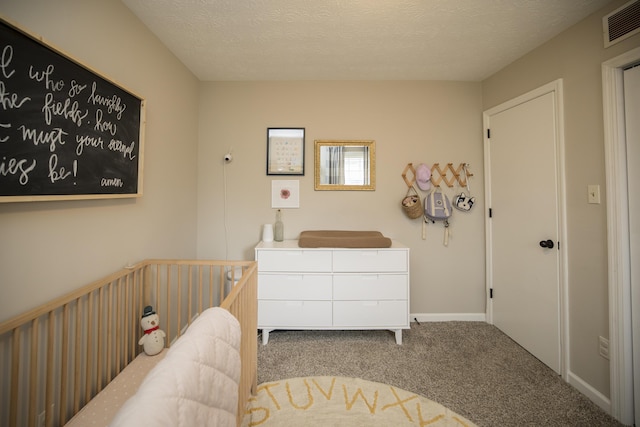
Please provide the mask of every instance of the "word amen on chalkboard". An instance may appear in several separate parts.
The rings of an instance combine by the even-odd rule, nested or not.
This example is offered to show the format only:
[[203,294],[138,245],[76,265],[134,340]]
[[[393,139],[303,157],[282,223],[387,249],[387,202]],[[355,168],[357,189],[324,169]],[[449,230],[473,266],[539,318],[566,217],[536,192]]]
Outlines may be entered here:
[[144,100],[94,72],[13,25],[0,20],[0,202],[128,197],[136,197],[142,195],[142,176]]

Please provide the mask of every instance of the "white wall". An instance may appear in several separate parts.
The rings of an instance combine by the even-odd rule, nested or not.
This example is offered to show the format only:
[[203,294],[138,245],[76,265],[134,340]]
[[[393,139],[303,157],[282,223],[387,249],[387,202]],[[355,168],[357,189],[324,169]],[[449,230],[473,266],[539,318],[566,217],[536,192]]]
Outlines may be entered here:
[[[198,159],[198,257],[253,259],[253,247],[259,242],[262,224],[275,222],[275,210],[271,208],[271,181],[281,179],[295,179],[300,181],[300,209],[288,209],[283,212],[286,239],[295,239],[303,229],[377,230],[411,247],[411,313],[485,313],[482,133],[480,83],[441,82],[209,82],[201,84],[199,154]],[[421,240],[421,221],[408,219],[401,210],[400,202],[408,188],[401,175],[408,162],[418,163],[470,163],[472,174],[471,189],[479,203],[470,213],[454,212],[449,247],[443,247],[443,229],[441,224],[429,227],[427,240]],[[315,139],[372,139],[377,143],[376,191],[314,191],[314,143]],[[305,176],[266,176],[266,135],[268,127],[306,127]],[[233,152],[234,162],[223,167],[223,156],[230,147]],[[226,199],[227,219],[225,228],[224,213],[224,167],[227,181]],[[224,230],[228,230],[228,253],[225,247]],[[449,197],[459,188],[448,190]]]
[[142,198],[89,201],[69,201],[14,203],[0,203],[0,321],[68,292],[123,267],[126,263],[152,257],[190,258],[196,255],[196,185],[197,97],[198,81],[137,19],[121,2],[96,0],[15,0],[2,2],[0,16],[40,36],[79,61],[102,73],[147,100],[144,169],[144,194]]

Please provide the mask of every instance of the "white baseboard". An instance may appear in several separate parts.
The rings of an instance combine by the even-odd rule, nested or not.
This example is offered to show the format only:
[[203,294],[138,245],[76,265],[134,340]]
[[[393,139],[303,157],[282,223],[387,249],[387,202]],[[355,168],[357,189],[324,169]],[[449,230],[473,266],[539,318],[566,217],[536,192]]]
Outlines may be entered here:
[[611,404],[610,399],[605,396],[572,372],[568,372],[568,380],[567,382],[583,394],[607,413],[611,415]]
[[486,322],[486,313],[411,313],[410,316],[410,321],[413,322],[417,320],[419,322],[432,322],[455,321],[477,321]]

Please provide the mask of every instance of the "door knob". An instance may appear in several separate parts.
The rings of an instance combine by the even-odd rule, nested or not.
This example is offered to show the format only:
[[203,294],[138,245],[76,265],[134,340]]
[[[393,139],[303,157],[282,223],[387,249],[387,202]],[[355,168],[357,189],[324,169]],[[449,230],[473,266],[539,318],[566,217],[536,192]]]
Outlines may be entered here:
[[550,249],[554,247],[554,242],[551,240],[549,239],[545,241],[544,240],[539,242],[540,246],[544,248],[548,248]]

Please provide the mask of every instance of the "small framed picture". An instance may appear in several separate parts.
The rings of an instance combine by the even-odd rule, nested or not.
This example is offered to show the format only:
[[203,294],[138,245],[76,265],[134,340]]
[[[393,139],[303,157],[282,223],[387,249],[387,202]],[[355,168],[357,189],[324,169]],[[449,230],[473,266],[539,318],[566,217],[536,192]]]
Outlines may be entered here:
[[299,180],[274,180],[272,183],[272,208],[299,208]]
[[268,128],[267,133],[267,175],[304,175],[305,137],[305,128]]

